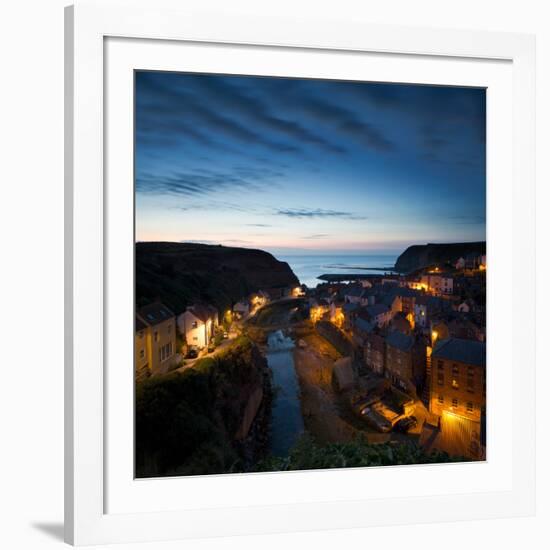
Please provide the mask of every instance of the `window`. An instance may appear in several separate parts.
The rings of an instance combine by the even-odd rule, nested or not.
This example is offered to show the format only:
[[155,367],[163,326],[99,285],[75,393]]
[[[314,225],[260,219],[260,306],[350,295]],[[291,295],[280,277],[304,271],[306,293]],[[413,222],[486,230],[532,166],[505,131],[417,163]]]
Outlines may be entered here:
[[140,360],[141,359],[143,359],[145,355],[145,350],[143,349],[141,349],[139,353]]
[[468,413],[472,413],[474,409],[473,408],[473,403],[471,402],[467,402],[466,409]]
[[458,398],[457,400],[456,398],[452,400],[452,406],[453,408],[457,408],[458,406]]
[[193,321],[192,324],[192,328],[197,328],[198,326],[197,321]]
[[169,334],[171,334],[172,328],[172,324],[169,324],[167,328],[168,335]]
[[459,367],[455,364],[453,364],[452,367],[452,373],[454,376],[458,376],[459,372]]
[[438,381],[438,385],[444,385],[444,378],[443,374],[438,374],[437,381]]
[[458,390],[459,388],[459,384],[457,380],[456,379],[452,379],[452,388]]
[[441,370],[443,370],[444,366],[444,365],[443,361],[439,360],[437,362],[437,368]]
[[443,395],[439,395],[438,398],[438,403],[442,405],[443,403],[444,405],[444,397]]
[[158,342],[159,338],[159,334],[158,331],[155,331],[154,334],[154,341],[157,342]]

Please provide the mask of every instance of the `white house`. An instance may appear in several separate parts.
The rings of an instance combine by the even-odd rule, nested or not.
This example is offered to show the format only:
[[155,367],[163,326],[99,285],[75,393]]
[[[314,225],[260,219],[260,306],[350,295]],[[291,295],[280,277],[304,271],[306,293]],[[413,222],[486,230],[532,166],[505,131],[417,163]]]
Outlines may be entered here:
[[242,318],[247,316],[250,312],[250,303],[247,299],[243,299],[235,304],[233,308],[233,312],[239,317]]
[[179,331],[185,339],[188,346],[192,346],[201,349],[208,346],[214,335],[214,331],[218,324],[218,314],[215,307],[208,305],[197,304],[188,307],[184,313],[180,314],[177,318],[177,323]]
[[421,282],[426,285],[428,289],[436,295],[449,295],[453,293],[453,278],[447,275],[443,274],[428,274],[421,277]]

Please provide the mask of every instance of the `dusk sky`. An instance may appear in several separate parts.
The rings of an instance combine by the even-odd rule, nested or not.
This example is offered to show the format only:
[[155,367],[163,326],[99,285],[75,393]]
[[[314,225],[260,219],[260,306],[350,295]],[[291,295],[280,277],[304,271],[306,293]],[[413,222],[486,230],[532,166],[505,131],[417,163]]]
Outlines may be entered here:
[[275,78],[199,75],[139,71],[136,75],[136,240],[192,241],[259,248],[275,253],[356,253],[380,251],[401,251],[411,244],[485,240],[485,90],[478,89]]

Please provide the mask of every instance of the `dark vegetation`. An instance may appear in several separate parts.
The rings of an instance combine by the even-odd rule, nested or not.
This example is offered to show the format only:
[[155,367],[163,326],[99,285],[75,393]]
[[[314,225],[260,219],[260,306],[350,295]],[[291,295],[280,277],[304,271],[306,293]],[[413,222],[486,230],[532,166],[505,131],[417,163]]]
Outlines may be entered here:
[[479,242],[437,244],[414,245],[407,248],[398,258],[395,265],[395,269],[401,272],[409,272],[433,265],[442,265],[454,261],[460,257],[464,257],[471,253],[481,255],[486,253],[486,241]]
[[322,445],[317,444],[307,433],[297,443],[291,451],[288,457],[270,457],[260,462],[257,467],[257,471],[284,471],[335,468],[363,467],[454,462],[463,462],[469,460],[462,457],[450,457],[447,453],[438,451],[427,453],[416,444],[412,442],[391,442],[383,444],[370,444],[364,439],[359,439],[351,442]]
[[240,425],[248,398],[255,389],[263,385],[267,366],[258,349],[248,339],[241,337],[232,347],[215,357],[199,360],[192,368],[163,377],[149,379],[136,385],[136,477],[150,477],[164,475],[193,475],[245,471],[241,446],[235,442],[234,437]]
[[225,310],[247,295],[260,289],[291,286],[299,284],[298,280],[287,263],[278,261],[269,253],[259,250],[192,243],[146,242],[136,244],[136,304],[138,308],[159,299],[178,314],[195,302],[205,302],[216,306],[220,312]]

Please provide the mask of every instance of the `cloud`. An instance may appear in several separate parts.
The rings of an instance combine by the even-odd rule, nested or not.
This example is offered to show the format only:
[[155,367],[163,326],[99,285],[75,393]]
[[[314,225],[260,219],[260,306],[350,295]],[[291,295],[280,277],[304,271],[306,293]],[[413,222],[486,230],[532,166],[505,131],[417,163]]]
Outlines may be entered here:
[[260,227],[264,228],[273,227],[273,225],[260,223],[248,223],[250,224],[245,224],[245,226],[252,227]]
[[335,144],[299,123],[272,111],[264,100],[257,94],[251,93],[234,84],[226,77],[207,76],[209,77],[199,76],[192,81],[192,85],[198,88],[202,98],[206,97],[220,105],[222,105],[230,111],[237,112],[256,127],[260,127],[266,130],[278,133],[285,137],[302,144],[306,143],[318,146],[323,150],[341,154],[347,151],[341,146]]
[[[245,170],[238,167],[234,170],[221,171],[205,168],[189,171],[179,171],[166,174],[157,174],[146,172],[139,173],[136,177],[136,192],[142,194],[184,196],[199,198],[225,191],[259,192],[266,187],[274,188],[278,185],[276,180],[285,174],[268,170],[261,170],[251,167]],[[213,207],[224,207],[234,209],[240,209],[238,204],[218,201],[209,205]],[[188,204],[178,207],[184,210],[190,210],[194,206]],[[208,208],[208,203],[199,206],[205,209]]]
[[322,239],[331,236],[328,234],[314,234],[312,235],[311,235],[303,237],[303,239],[314,240],[318,239]]
[[313,218],[338,218],[352,220],[363,220],[367,218],[350,212],[322,209],[318,208],[316,209],[278,209],[274,212],[278,215],[294,218],[302,219]]
[[[203,97],[194,94],[184,85],[192,76],[175,73],[163,73],[137,72],[136,85],[138,92],[136,106],[136,120],[139,136],[144,137],[150,132],[162,132],[166,134],[178,134],[183,138],[191,138],[204,145],[204,138],[215,144],[219,142],[204,136],[204,130],[214,133],[247,145],[261,146],[279,153],[299,152],[300,148],[294,144],[270,138],[233,118],[220,114],[221,106],[219,102],[211,107],[205,102]],[[194,130],[194,125],[199,125],[200,131]]]

